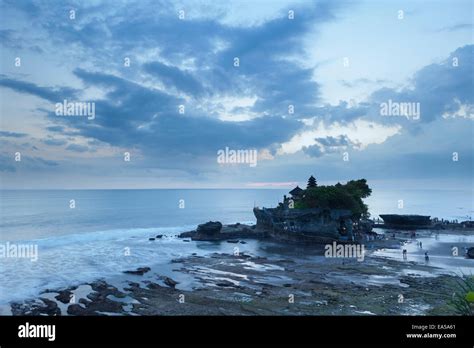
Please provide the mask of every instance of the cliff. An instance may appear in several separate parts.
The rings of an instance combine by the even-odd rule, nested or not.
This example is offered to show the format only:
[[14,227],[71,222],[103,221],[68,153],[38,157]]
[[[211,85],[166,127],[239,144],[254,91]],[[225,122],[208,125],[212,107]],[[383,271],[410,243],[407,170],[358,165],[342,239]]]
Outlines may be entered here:
[[287,207],[269,208],[254,208],[253,211],[257,221],[256,229],[274,238],[278,239],[302,242],[327,243],[334,241],[351,241],[354,239],[352,213],[348,210],[334,210],[314,208],[310,209],[292,209]]

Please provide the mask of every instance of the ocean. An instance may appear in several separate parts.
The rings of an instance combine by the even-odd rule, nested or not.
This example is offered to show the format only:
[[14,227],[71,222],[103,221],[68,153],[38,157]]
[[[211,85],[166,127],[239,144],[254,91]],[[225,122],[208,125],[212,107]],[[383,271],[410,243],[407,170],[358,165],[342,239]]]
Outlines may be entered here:
[[[171,259],[192,253],[203,254],[218,251],[231,252],[232,246],[207,243],[184,242],[176,237],[178,233],[194,229],[199,224],[212,220],[224,223],[254,223],[253,206],[275,207],[288,190],[271,189],[158,189],[150,190],[0,190],[0,245],[5,248],[7,244],[36,246],[38,253],[36,262],[30,258],[0,257],[0,305],[13,300],[20,300],[37,295],[41,290],[57,288],[118,274],[125,270],[156,263],[168,263]],[[460,190],[428,190],[384,191],[378,190],[367,200],[373,217],[382,213],[425,214],[442,218],[464,220],[473,215],[472,193]],[[258,253],[258,241],[240,246],[247,252]],[[160,234],[164,236],[157,244],[147,239]],[[398,208],[399,199],[404,200],[403,209]]]

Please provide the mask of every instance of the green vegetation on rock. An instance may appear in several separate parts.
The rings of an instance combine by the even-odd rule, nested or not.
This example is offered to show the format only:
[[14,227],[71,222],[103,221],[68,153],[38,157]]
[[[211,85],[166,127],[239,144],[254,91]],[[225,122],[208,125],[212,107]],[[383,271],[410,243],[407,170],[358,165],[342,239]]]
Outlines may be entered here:
[[361,179],[359,180],[352,180],[343,185],[339,183],[333,186],[315,186],[309,187],[305,190],[301,200],[295,202],[295,209],[314,208],[339,209],[344,209],[351,210],[355,218],[368,217],[368,206],[361,199],[369,197],[372,191],[367,184],[366,179]]

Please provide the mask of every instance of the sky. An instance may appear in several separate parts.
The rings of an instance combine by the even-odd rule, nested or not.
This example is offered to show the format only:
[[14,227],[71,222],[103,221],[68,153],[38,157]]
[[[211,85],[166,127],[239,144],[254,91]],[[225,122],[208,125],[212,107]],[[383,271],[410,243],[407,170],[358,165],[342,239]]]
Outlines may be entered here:
[[[322,184],[361,178],[389,187],[440,187],[473,190],[474,88],[473,2],[468,0],[436,1],[282,1],[111,1],[0,0],[0,187],[8,189],[119,188],[287,188],[304,184],[311,174]],[[256,154],[256,164],[249,163],[248,157],[219,159],[219,152]],[[88,106],[90,115],[75,109],[64,116],[58,107],[67,104]]]

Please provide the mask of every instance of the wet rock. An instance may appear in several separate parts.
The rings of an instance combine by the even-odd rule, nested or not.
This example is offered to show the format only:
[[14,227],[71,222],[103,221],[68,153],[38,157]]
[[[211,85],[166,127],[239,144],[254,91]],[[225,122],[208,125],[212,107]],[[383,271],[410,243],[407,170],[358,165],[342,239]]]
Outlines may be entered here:
[[209,222],[202,224],[198,225],[197,231],[196,229],[197,234],[206,235],[214,235],[219,234],[222,228],[222,223],[217,221],[216,222],[210,221]]
[[86,310],[85,308],[78,304],[73,304],[68,307],[67,312],[70,315],[77,315],[77,316],[81,315],[85,315],[87,311]]
[[128,288],[124,288],[125,291],[133,291],[140,288],[140,284],[138,283],[133,282],[129,282],[128,284],[129,286]]
[[139,275],[143,275],[145,273],[149,272],[151,270],[150,267],[140,267],[142,268],[137,268],[137,269],[133,271],[134,270],[128,270],[123,272],[123,273],[130,274]]
[[71,303],[70,302],[73,294],[72,293],[69,289],[65,289],[67,290],[59,291],[59,293],[55,298],[59,301],[65,304]]
[[149,238],[149,241],[154,241],[156,239],[154,238]]
[[126,296],[116,288],[101,280],[100,280],[89,284],[92,288],[93,292],[87,295],[87,299],[83,298],[79,299],[78,304],[73,304],[68,307],[67,313],[73,315],[101,315],[101,313],[118,313],[122,314],[125,313],[123,309],[123,304],[107,298],[110,295],[120,298]]
[[11,303],[11,311],[13,315],[28,316],[38,316],[43,315],[54,316],[61,315],[61,312],[56,302],[45,298],[41,298],[37,300],[29,300],[22,303]]
[[45,314],[50,316],[57,315],[61,315],[61,312],[56,302],[48,299],[43,298],[41,299],[45,304],[45,306],[43,310],[41,311]]
[[195,231],[184,232],[179,235],[180,238],[190,238],[196,241],[220,241],[227,240],[231,243],[238,243],[237,238],[260,238],[264,235],[260,232],[257,232],[253,226],[237,223],[238,224],[223,225],[219,222],[210,221],[204,224],[199,225]]
[[164,288],[158,284],[154,283],[150,283],[149,285],[148,283],[146,287],[152,290],[155,289],[159,289]]
[[176,235],[176,237],[181,238],[189,238],[193,237],[196,233],[196,231],[190,231],[186,232],[183,232],[178,235]]
[[157,239],[160,239],[164,236],[161,234],[156,236]]
[[232,287],[235,285],[232,282],[228,281],[221,281],[215,284],[218,286],[221,287]]
[[163,280],[163,282],[167,285],[172,288],[175,288],[176,285],[180,283],[168,277],[164,277]]
[[98,292],[105,291],[109,286],[106,282],[102,280],[99,280],[89,284],[93,290]]

